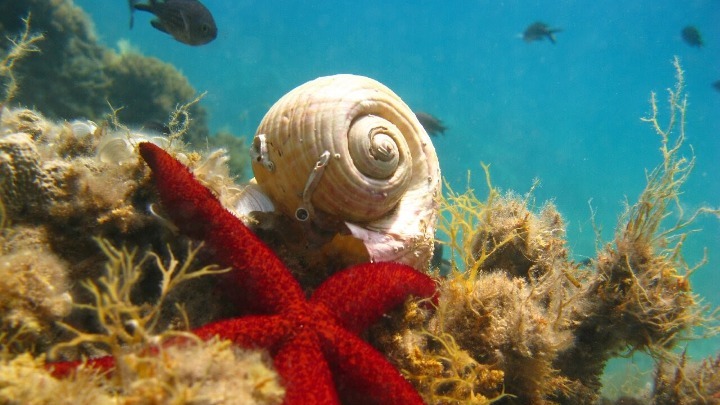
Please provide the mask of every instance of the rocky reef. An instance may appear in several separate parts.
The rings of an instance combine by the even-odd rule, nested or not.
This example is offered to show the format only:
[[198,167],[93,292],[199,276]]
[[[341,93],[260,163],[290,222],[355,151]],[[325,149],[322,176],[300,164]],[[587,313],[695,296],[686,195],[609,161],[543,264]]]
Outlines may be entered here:
[[[22,33],[2,57],[3,100],[0,109],[0,402],[51,403],[58,395],[78,403],[227,403],[229,397],[242,403],[281,403],[284,390],[265,351],[239,349],[225,340],[200,340],[187,331],[227,315],[218,275],[229,270],[214,267],[211,254],[181,234],[164,218],[149,171],[138,157],[137,143],[151,141],[174,155],[231,210],[246,206],[268,206],[257,185],[236,184],[229,167],[235,159],[222,150],[198,150],[193,140],[207,135],[197,128],[203,116],[192,89],[171,67],[136,54],[121,55],[97,45],[85,19],[69,1],[30,1],[1,4],[2,30]],[[682,260],[682,243],[697,212],[671,225],[666,221],[695,162],[684,157],[686,101],[681,68],[676,60],[677,84],[670,92],[668,125],[659,122],[655,97],[647,125],[660,135],[662,157],[639,197],[622,215],[613,240],[601,246],[592,261],[574,262],[567,247],[564,220],[552,202],[536,207],[531,193],[500,192],[488,179],[489,196],[481,201],[472,190],[462,193],[447,190],[429,201],[431,223],[422,223],[425,232],[439,219],[437,240],[450,252],[442,268],[428,265],[424,255],[427,243],[415,236],[401,250],[424,249],[412,265],[437,279],[437,302],[411,300],[370,329],[366,336],[409,380],[427,403],[585,404],[602,403],[600,378],[608,359],[632,352],[648,352],[658,363],[653,391],[645,398],[619,398],[616,403],[696,404],[720,402],[717,358],[693,364],[676,351],[679,342],[693,337],[698,328],[710,334],[718,324],[715,314],[704,308],[691,289],[690,276],[695,269]],[[294,204],[290,213],[239,214],[293,271],[306,291],[312,291],[337,265],[370,257],[361,244],[347,242],[357,229],[340,220],[306,223]],[[46,370],[46,358],[75,361],[110,354],[124,365],[110,379],[80,365],[71,377],[58,379]],[[144,73],[164,78],[157,91],[169,97],[142,98],[113,89],[113,80],[151,80]],[[44,57],[59,59],[58,93],[35,94],[37,84],[22,77],[44,77],[51,63]],[[255,163],[271,173],[282,150],[270,150],[259,133],[254,141]],[[35,23],[74,27],[72,38],[61,39],[57,27],[44,29],[44,41],[32,36],[21,21],[29,10]],[[330,155],[310,158],[311,175],[301,178],[300,189],[315,192]],[[412,149],[424,153],[427,174],[440,176],[428,136],[422,131]],[[142,121],[158,119],[169,124],[169,134],[142,129]],[[118,112],[107,108],[105,98],[128,107]],[[326,245],[301,238],[309,234],[332,240]],[[412,119],[393,112],[406,127],[419,128]],[[298,259],[299,247],[323,246]],[[381,142],[381,152],[401,150],[388,145],[390,134]],[[425,183],[423,193],[439,188],[439,179]],[[89,85],[83,90],[66,88],[74,81]],[[349,255],[353,258],[332,258],[333,249]],[[72,68],[69,54],[82,56]],[[88,63],[104,67],[87,72]],[[180,339],[184,344],[160,345]],[[37,46],[43,53],[28,55]],[[52,50],[41,47],[53,40]]]
[[658,122],[658,106],[653,95],[653,115],[644,119],[661,138],[662,162],[648,176],[648,183],[637,201],[623,213],[613,241],[602,246],[594,259],[578,264],[570,259],[566,244],[564,219],[550,202],[533,211],[532,194],[499,193],[489,182],[490,194],[486,201],[480,201],[471,190],[465,193],[446,192],[439,228],[451,252],[450,274],[440,280],[440,300],[434,312],[409,304],[403,316],[375,331],[374,339],[404,369],[407,377],[414,382],[428,403],[590,404],[608,401],[600,397],[602,371],[609,359],[638,352],[648,353],[658,363],[654,390],[645,397],[620,397],[617,403],[673,403],[684,404],[717,403],[719,395],[713,373],[718,361],[710,359],[691,367],[675,352],[677,345],[698,333],[717,333],[717,312],[705,307],[692,291],[689,278],[696,268],[684,262],[681,251],[687,228],[698,214],[713,210],[703,209],[670,225],[665,219],[677,206],[679,192],[695,161],[682,156],[686,107],[682,71],[675,60],[678,82],[670,92],[668,124]]
[[[11,92],[12,100],[15,104],[32,107],[48,118],[70,120],[78,118],[100,122],[112,113],[128,127],[149,129],[166,127],[169,115],[178,105],[185,104],[197,97],[197,92],[182,73],[173,66],[155,58],[142,55],[125,46],[118,51],[110,48],[99,42],[88,16],[70,0],[23,0],[3,2],[0,6],[0,37],[15,38],[25,29],[24,19],[30,17],[34,35],[42,35],[42,39],[32,44],[33,56],[12,60],[13,76],[2,75],[3,85]],[[232,155],[231,172],[241,177],[248,164],[245,145],[242,138],[224,133],[211,135],[207,125],[207,110],[199,103],[188,108],[193,120],[183,140],[198,147],[225,148]],[[0,54],[11,52],[16,41],[0,41]]]

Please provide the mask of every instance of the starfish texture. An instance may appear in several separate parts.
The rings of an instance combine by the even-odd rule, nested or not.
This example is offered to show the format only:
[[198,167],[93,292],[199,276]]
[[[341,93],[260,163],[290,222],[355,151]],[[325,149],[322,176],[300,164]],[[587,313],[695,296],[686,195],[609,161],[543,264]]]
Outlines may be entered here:
[[[142,142],[139,146],[141,155],[153,171],[162,206],[183,234],[203,241],[217,263],[234,268],[228,275],[230,286],[250,305],[252,315],[218,321],[193,330],[200,338],[208,339],[217,335],[244,347],[268,348],[272,356],[274,364],[286,387],[285,404],[340,404],[338,392],[351,394],[353,399],[362,398],[362,403],[395,404],[423,404],[422,399],[409,382],[376,350],[357,336],[390,309],[402,303],[408,295],[431,298],[436,292],[435,283],[430,277],[402,264],[390,263],[369,263],[352,266],[331,276],[307,299],[300,285],[279,258],[235,216],[224,208],[210,190],[199,183],[188,169],[158,146]],[[97,362],[103,369],[107,363]]]

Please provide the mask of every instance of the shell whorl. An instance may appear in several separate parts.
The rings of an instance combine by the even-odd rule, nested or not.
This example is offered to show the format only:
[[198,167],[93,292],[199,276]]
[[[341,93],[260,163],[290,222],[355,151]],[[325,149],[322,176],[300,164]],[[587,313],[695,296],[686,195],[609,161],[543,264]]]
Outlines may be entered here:
[[[370,78],[352,75],[335,75],[317,79],[299,86],[280,99],[266,114],[258,129],[252,146],[253,170],[258,184],[282,212],[301,220],[322,218],[325,214],[382,234],[397,233],[404,240],[406,232],[413,243],[432,237],[437,207],[435,199],[440,187],[439,164],[430,139],[409,107],[387,87]],[[403,251],[410,242],[403,241],[394,251]]]

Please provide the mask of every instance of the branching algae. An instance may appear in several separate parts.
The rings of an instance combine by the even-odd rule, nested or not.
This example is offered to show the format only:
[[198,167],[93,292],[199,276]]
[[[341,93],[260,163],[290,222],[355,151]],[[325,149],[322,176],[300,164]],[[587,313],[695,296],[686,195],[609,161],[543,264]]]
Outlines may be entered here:
[[[608,359],[637,351],[645,352],[664,364],[682,365],[672,350],[681,340],[695,337],[697,327],[705,334],[716,333],[717,314],[707,311],[690,289],[689,276],[704,262],[692,267],[683,260],[682,246],[697,215],[711,210],[703,209],[684,217],[679,202],[680,189],[690,173],[695,159],[680,156],[685,138],[686,102],[682,70],[676,59],[677,84],[669,93],[669,117],[666,126],[660,122],[656,97],[651,98],[652,113],[646,120],[661,137],[662,164],[648,174],[647,185],[638,199],[622,216],[613,242],[601,248],[589,264],[570,261],[566,246],[564,221],[551,202],[534,211],[532,197],[500,192],[491,186],[488,175],[489,197],[482,203],[471,190],[461,195],[450,190],[442,203],[445,211],[438,228],[445,234],[453,269],[441,283],[439,304],[434,314],[415,307],[407,309],[404,323],[391,337],[378,339],[396,359],[429,403],[481,403],[545,404],[589,404],[599,401],[600,377]],[[717,394],[717,381],[701,389],[678,377],[686,386],[698,389],[682,391],[699,402]],[[658,372],[658,397],[669,372]],[[708,360],[699,367],[707,381],[707,371],[717,361]],[[680,218],[668,226],[671,216]],[[680,376],[684,368],[678,366],[676,375]]]
[[[150,253],[139,259],[136,250],[120,249],[103,240],[97,240],[108,259],[106,266],[107,274],[96,281],[90,281],[83,283],[95,298],[92,304],[78,305],[97,316],[101,329],[97,332],[87,332],[63,325],[77,336],[68,342],[57,344],[50,352],[51,358],[77,350],[95,355],[105,353],[112,354],[117,367],[111,378],[95,376],[90,369],[82,367],[70,378],[60,384],[46,373],[42,359],[33,359],[28,353],[13,357],[8,351],[0,366],[0,402],[9,401],[24,402],[36,396],[49,398],[62,393],[71,393],[81,403],[135,403],[149,400],[154,403],[225,403],[230,400],[242,403],[281,403],[283,391],[266,355],[257,351],[245,351],[233,346],[231,342],[214,339],[204,342],[187,332],[160,327],[168,295],[180,284],[194,278],[226,272],[210,265],[194,271],[189,267],[201,247],[190,248],[184,262],[179,262],[171,252],[167,265],[157,254]],[[134,303],[133,292],[138,286],[147,260],[153,260],[161,273],[159,298],[152,302]],[[49,380],[43,387],[28,391],[23,380],[18,379],[22,373],[33,380]],[[170,338],[183,337],[182,343],[163,345]],[[81,387],[93,392],[94,397],[87,398]],[[12,344],[12,338],[6,338],[6,344]]]

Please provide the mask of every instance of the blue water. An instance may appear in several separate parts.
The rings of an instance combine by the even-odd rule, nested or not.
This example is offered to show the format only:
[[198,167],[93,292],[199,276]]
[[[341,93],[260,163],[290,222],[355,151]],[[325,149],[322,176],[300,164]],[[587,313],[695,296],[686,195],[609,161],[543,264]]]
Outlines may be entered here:
[[[250,138],[266,110],[281,96],[294,87],[319,76],[338,73],[354,73],[372,77],[389,86],[413,108],[434,113],[450,127],[445,136],[434,139],[444,175],[456,190],[465,189],[467,170],[473,171],[472,185],[481,196],[487,192],[479,162],[490,163],[494,186],[525,193],[537,177],[542,185],[535,193],[538,204],[552,198],[567,221],[570,248],[578,258],[594,255],[596,239],[590,218],[592,205],[604,242],[609,242],[626,199],[633,203],[645,184],[645,170],[660,164],[659,137],[640,118],[649,114],[649,93],[656,90],[662,103],[667,99],[665,89],[674,85],[673,56],[678,56],[686,73],[686,87],[690,104],[687,120],[687,143],[693,147],[697,165],[681,196],[686,213],[705,205],[720,207],[720,93],[710,85],[720,78],[720,5],[718,1],[528,1],[331,1],[203,0],[215,16],[220,35],[213,43],[200,47],[188,47],[151,28],[148,14],[136,12],[134,30],[128,28],[129,13],[126,1],[75,0],[94,18],[97,34],[110,47],[124,39],[141,52],[172,63],[185,74],[196,89],[208,92],[203,104],[207,107],[212,131],[225,129]],[[720,307],[720,219],[705,215],[694,224],[701,231],[691,235],[684,249],[689,263],[699,262],[706,247],[709,262],[691,278],[695,290],[711,305]],[[517,35],[536,19],[562,29],[554,46],[548,41],[525,43]],[[690,48],[679,36],[684,25],[695,25],[703,35],[705,48]],[[720,339],[691,343],[690,354],[696,358],[719,351]]]

